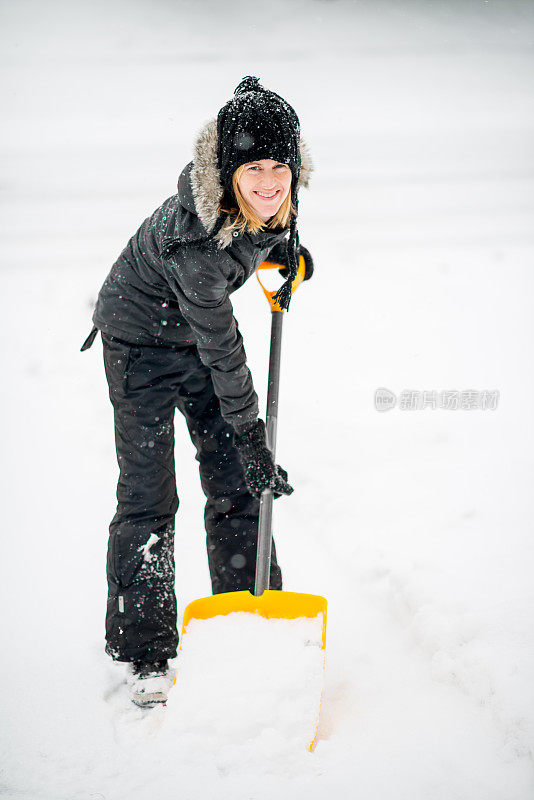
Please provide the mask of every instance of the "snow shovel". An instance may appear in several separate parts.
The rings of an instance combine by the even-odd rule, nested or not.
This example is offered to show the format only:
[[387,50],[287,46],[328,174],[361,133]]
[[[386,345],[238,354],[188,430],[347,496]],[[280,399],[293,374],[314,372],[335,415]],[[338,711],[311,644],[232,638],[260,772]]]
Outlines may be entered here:
[[[311,751],[315,746],[319,721],[326,640],[326,599],[318,595],[269,590],[272,532],[273,491],[268,488],[261,493],[254,595],[247,591],[223,593],[196,600],[186,607],[183,619],[180,655],[192,650],[193,640],[197,637],[197,663],[188,669],[190,675],[214,665],[209,656],[210,645],[206,645],[206,627],[199,637],[199,621],[211,620],[212,626],[217,618],[240,613],[241,618],[235,617],[236,624],[246,623],[243,614],[271,621],[259,634],[262,638],[275,633],[269,624],[282,625],[277,636],[284,634],[292,664],[281,663],[283,673],[290,670],[296,664],[304,665],[304,675],[293,677],[293,688],[285,688],[281,696],[281,704],[286,706],[288,700],[302,689],[304,699],[291,713],[298,716],[300,708],[305,722],[304,740]],[[279,265],[264,261],[257,269],[256,275],[270,306],[272,315],[266,422],[267,444],[275,459],[282,326],[284,311],[273,298],[275,291],[268,290],[260,280],[259,271],[267,269],[280,269]],[[267,698],[269,681],[276,678],[270,674],[261,676],[261,670],[255,674],[254,694],[264,692]],[[258,645],[258,632],[251,634],[251,627],[237,629],[239,647],[246,636],[251,635],[251,641],[244,647]],[[218,640],[216,633],[211,642],[218,642],[225,649],[217,665],[227,658],[230,638],[225,630]],[[301,256],[298,272],[292,286],[293,293],[304,278],[304,260]],[[188,674],[187,660],[179,661],[175,684],[181,682],[181,662],[186,681]],[[203,675],[202,686],[208,690],[213,684],[213,676]],[[296,646],[286,637],[301,634],[303,647]],[[265,710],[266,724],[273,725],[269,709],[261,708],[261,726]],[[242,664],[238,661],[234,671],[240,671]],[[221,672],[216,672],[216,681],[221,679]],[[210,704],[202,689],[205,704]],[[204,635],[204,645],[198,644]],[[234,699],[232,712],[237,704]]]

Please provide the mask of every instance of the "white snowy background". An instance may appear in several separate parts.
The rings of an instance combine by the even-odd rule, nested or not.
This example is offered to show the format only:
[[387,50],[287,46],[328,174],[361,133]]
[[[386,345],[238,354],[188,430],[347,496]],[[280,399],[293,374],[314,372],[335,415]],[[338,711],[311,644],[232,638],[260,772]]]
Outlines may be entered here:
[[[2,701],[0,794],[10,800],[318,799],[349,796],[364,800],[526,800],[534,795],[533,303],[534,299],[534,3],[513,0],[449,2],[283,0],[64,2],[19,0],[1,5],[1,156],[2,594],[0,680]],[[133,711],[117,698],[124,671],[103,654],[107,526],[114,511],[117,470],[100,341],[81,355],[96,294],[115,258],[143,219],[175,190],[177,176],[192,154],[193,137],[250,73],[295,105],[317,166],[311,190],[301,193],[300,234],[316,260],[316,276],[298,291],[285,322],[278,455],[296,491],[275,505],[275,533],[286,589],[323,594],[329,602],[326,684],[318,745],[313,755],[290,746],[271,729],[252,742],[169,734],[161,714]],[[178,419],[175,447],[179,490],[176,549],[178,608],[210,591],[204,540],[202,495],[192,443]],[[499,390],[497,410],[374,410],[373,395],[377,387],[393,390]],[[258,393],[264,409],[270,318],[257,283],[253,278],[233,298]]]

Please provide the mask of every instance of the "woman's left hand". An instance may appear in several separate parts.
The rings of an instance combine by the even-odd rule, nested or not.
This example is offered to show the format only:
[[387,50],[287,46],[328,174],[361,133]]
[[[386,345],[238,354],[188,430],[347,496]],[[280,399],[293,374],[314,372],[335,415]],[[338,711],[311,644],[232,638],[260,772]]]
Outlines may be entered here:
[[[271,263],[281,265],[279,272],[283,278],[287,278],[289,273],[288,271],[286,251],[286,246],[285,241],[276,245],[272,250],[266,260]],[[299,247],[299,256],[304,257],[305,269],[304,281],[308,280],[312,277],[314,270],[314,264],[310,251],[301,244]]]

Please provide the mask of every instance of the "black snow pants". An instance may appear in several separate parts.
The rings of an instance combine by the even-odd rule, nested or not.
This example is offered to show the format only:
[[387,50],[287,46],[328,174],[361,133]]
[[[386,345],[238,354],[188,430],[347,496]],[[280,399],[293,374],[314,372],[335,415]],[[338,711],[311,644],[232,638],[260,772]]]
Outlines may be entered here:
[[[111,524],[107,559],[108,599],[106,623],[106,652],[119,661],[155,661],[175,657],[177,650],[177,610],[174,589],[174,518],[179,505],[176,487],[174,460],[174,414],[177,407],[185,417],[191,438],[196,448],[202,488],[207,498],[204,518],[207,537],[207,550],[213,593],[253,589],[260,501],[248,492],[234,441],[233,427],[223,420],[209,370],[200,360],[196,346],[137,346],[102,333],[106,375],[114,409],[116,446],[120,473],[117,491],[117,510]],[[273,543],[270,581],[272,589],[282,589],[282,580]]]

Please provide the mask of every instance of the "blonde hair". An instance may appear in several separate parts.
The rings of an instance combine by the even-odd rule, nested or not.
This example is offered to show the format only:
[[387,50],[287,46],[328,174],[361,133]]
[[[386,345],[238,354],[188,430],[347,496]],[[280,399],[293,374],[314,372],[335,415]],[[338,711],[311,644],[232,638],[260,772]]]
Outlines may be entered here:
[[247,231],[254,234],[267,228],[289,227],[291,215],[296,213],[291,196],[291,188],[275,215],[268,222],[264,222],[245,199],[242,194],[239,187],[239,181],[247,164],[243,164],[237,168],[232,177],[232,187],[239,208],[225,208],[225,195],[218,206],[218,213],[226,213],[236,217],[226,228],[229,232],[236,230],[240,233]]

